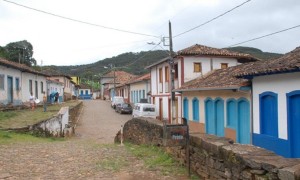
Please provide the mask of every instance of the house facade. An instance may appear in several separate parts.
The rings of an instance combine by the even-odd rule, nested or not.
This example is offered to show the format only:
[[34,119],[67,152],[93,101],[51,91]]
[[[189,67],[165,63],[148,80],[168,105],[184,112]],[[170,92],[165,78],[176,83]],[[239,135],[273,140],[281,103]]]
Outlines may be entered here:
[[28,102],[31,91],[35,97],[42,100],[43,95],[43,91],[46,91],[46,81],[47,75],[36,71],[29,67],[23,64],[20,64],[0,58],[0,103],[6,105],[10,104],[13,105],[20,105],[24,102]]
[[146,100],[149,104],[151,101],[149,94],[148,96],[150,89],[150,73],[143,75],[136,78],[129,82],[128,83],[130,86],[130,103],[134,104],[137,103],[142,102],[146,102]]
[[238,53],[222,49],[213,48],[197,44],[188,48],[178,51],[176,56],[174,58],[174,68],[172,72],[171,69],[172,67],[169,62],[169,58],[165,58],[158,62],[147,67],[150,71],[151,77],[151,102],[155,104],[157,109],[157,117],[162,120],[166,120],[170,123],[181,123],[182,113],[182,95],[176,91],[174,104],[175,116],[175,122],[171,122],[171,109],[172,105],[171,98],[171,72],[173,73],[174,79],[174,89],[180,88],[183,84],[195,78],[203,76],[216,69],[223,69],[241,64],[242,63],[247,62],[256,61],[256,59],[247,54]]
[[73,79],[69,76],[65,75],[61,75],[57,74],[58,75],[52,75],[48,78],[51,80],[57,81],[62,83],[64,84],[63,93],[64,91],[63,101],[71,100],[72,98],[72,90],[71,79]]
[[51,101],[50,95],[57,92],[59,93],[59,102],[63,102],[64,93],[63,88],[64,90],[64,84],[61,82],[53,80],[47,79],[47,101],[53,103],[53,98]]
[[182,94],[183,117],[188,120],[190,129],[191,132],[212,134],[217,136],[230,138],[236,142],[243,144],[250,144],[251,140],[251,111],[250,107],[251,97],[251,85],[248,80],[235,78],[233,74],[242,70],[243,65],[239,65],[223,69],[215,70],[206,76],[197,78],[185,83],[180,88],[173,90]]
[[126,89],[122,88],[117,91],[118,84],[119,85],[120,85],[124,84],[136,76],[124,71],[111,71],[101,77],[100,76],[101,92],[101,98],[104,99],[110,99],[114,96],[127,96],[128,92],[128,89],[126,92]]
[[90,87],[84,84],[80,84],[82,85],[79,85],[79,90],[78,88],[79,95],[79,99],[92,99],[92,92]]
[[253,63],[251,63],[244,68],[244,72],[238,73],[236,76],[251,79],[252,81],[253,97],[253,134],[252,136],[254,145],[265,148],[285,157],[294,158],[300,158],[300,133],[299,129],[300,125],[300,67],[300,46],[291,52],[286,54],[282,57],[277,59]]

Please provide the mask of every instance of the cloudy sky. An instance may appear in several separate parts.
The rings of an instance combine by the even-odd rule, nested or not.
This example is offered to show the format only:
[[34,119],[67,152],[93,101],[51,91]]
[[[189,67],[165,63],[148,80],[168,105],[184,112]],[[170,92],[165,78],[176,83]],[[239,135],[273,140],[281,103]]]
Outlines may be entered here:
[[[300,24],[300,0],[173,0],[84,0],[0,0],[0,47],[12,42],[27,40],[32,44],[34,49],[34,57],[40,65],[43,59],[43,65],[75,65],[91,63],[127,52],[137,52],[155,49],[169,49],[161,41],[162,37],[168,37],[168,21],[172,21],[172,27],[174,50],[177,51],[195,44],[200,44],[218,48],[223,48],[251,39],[296,26]],[[300,46],[300,26],[293,29],[257,40],[239,45],[242,46],[255,47],[267,52],[286,53]],[[200,25],[242,4],[243,5],[205,25]],[[34,9],[57,15],[54,16],[36,11],[28,8]],[[199,26],[200,27],[179,36],[179,34]],[[57,17],[58,16],[69,18],[78,21],[73,21]],[[150,42],[161,43],[160,45],[149,45]]]

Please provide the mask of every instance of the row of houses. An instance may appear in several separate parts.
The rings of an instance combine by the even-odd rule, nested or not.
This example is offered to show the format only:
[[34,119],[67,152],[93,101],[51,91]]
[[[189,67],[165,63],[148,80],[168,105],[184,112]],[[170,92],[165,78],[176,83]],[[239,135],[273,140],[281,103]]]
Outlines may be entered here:
[[5,106],[11,105],[15,106],[20,105],[29,101],[29,98],[31,91],[36,98],[41,100],[43,97],[43,92],[45,92],[49,103],[51,102],[50,95],[56,92],[60,93],[59,94],[59,102],[70,100],[75,97],[76,98],[82,96],[87,97],[85,96],[91,97],[90,88],[82,87],[74,82],[70,76],[61,74],[55,74],[49,73],[45,71],[41,72],[34,70],[34,69],[23,64],[19,64],[2,58],[0,58],[0,105]]
[[[191,131],[195,133],[205,133],[232,139],[237,143],[246,144],[251,144],[271,150],[285,157],[300,158],[300,131],[296,131],[300,126],[300,85],[299,81],[300,69],[300,47],[278,59],[262,61],[248,54],[238,53],[222,49],[213,48],[197,44],[179,51],[174,58],[174,65],[170,64],[170,58],[163,59],[147,67],[151,73],[138,77],[127,77],[127,81],[123,82],[112,79],[118,76],[109,76],[103,84],[103,90],[108,98],[115,94],[124,97],[128,103],[135,103],[145,98],[151,103],[156,105],[157,113],[157,119],[164,120],[170,123],[182,123],[182,117],[188,120]],[[171,118],[172,110],[172,104],[171,97],[172,91],[175,92],[174,108],[176,117]],[[174,90],[171,89],[171,72],[174,77]]]

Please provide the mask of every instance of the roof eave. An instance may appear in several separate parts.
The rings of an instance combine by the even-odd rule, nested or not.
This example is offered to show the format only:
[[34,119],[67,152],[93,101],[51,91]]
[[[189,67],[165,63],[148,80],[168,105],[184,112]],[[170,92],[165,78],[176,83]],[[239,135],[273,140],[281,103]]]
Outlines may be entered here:
[[236,90],[240,89],[241,86],[233,86],[231,87],[217,87],[213,88],[215,87],[208,88],[210,87],[206,88],[202,88],[188,89],[183,89],[173,90],[173,92],[190,92],[199,91],[203,91],[218,90]]

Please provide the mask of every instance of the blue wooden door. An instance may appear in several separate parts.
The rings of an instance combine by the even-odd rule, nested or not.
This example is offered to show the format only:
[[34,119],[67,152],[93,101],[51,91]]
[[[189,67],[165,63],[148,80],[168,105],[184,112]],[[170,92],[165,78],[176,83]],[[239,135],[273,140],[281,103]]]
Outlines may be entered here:
[[215,101],[215,109],[216,125],[216,135],[218,136],[222,136],[220,137],[224,136],[224,101],[220,99],[219,99]]
[[7,97],[8,103],[13,103],[13,78],[11,77],[7,77]]
[[260,95],[260,128],[261,134],[269,135],[270,136],[278,138],[278,118],[277,99],[277,94],[276,94],[272,92],[265,92]]
[[299,132],[300,126],[300,94],[294,94],[296,95],[289,96],[288,99],[288,128],[289,132],[288,132],[290,144],[291,152],[291,157],[294,158],[300,158],[300,130]]
[[209,99],[205,101],[205,119],[206,133],[209,134],[214,134],[215,136],[216,132],[216,125],[214,116],[213,105],[214,107],[213,102],[211,99]]
[[249,102],[245,100],[242,100],[238,102],[238,121],[237,138],[237,142],[243,144],[250,144],[250,107]]
[[183,103],[183,117],[188,120],[189,120],[188,113],[189,115],[188,103],[188,99],[186,98],[184,98]]

